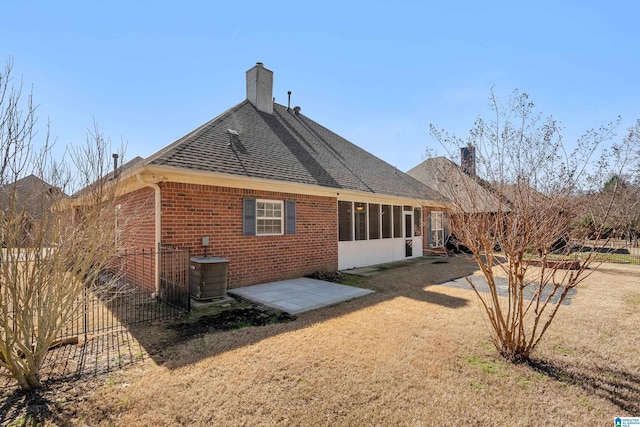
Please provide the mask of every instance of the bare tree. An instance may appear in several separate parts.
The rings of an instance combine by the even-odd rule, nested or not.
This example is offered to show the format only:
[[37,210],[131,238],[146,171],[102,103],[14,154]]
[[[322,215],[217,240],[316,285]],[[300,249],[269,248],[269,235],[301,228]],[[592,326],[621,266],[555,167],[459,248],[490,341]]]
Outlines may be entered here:
[[[492,89],[489,99],[493,117],[488,121],[478,118],[466,141],[431,126],[431,132],[451,156],[464,146],[469,164],[446,170],[433,169],[429,172],[449,179],[434,179],[452,202],[453,207],[449,215],[450,227],[461,244],[467,247],[483,273],[484,283],[468,279],[468,283],[475,292],[487,317],[493,343],[502,356],[509,360],[520,361],[528,359],[550,326],[563,302],[596,265],[596,248],[586,240],[585,232],[576,230],[576,220],[581,214],[576,207],[576,195],[589,193],[602,185],[601,178],[626,166],[629,139],[604,151],[602,146],[614,136],[613,131],[617,123],[586,132],[569,153],[563,142],[558,122],[551,117],[545,118],[534,112],[534,105],[526,94],[514,91],[506,105],[501,105]],[[604,237],[604,224],[612,218],[612,208],[619,192],[614,189],[606,200],[600,198],[597,213],[599,225],[590,237],[597,239]],[[486,202],[486,191],[495,196],[495,202]]]
[[[0,77],[0,186],[2,249],[0,260],[0,375],[9,375],[15,379],[22,389],[29,390],[41,386],[39,374],[45,355],[70,320],[76,315],[80,298],[85,290],[95,286],[101,269],[111,261],[115,248],[114,206],[115,186],[108,178],[109,162],[108,156],[109,144],[96,127],[88,135],[85,147],[71,151],[73,164],[64,159],[53,161],[48,131],[39,139],[36,132],[36,109],[30,94],[25,100],[22,95],[22,84],[15,85],[11,79],[12,65],[10,60]],[[83,187],[87,183],[94,183],[83,191],[73,205],[65,194],[66,190]]]
[[[615,172],[627,172],[623,174],[615,174],[606,182],[602,191],[592,198],[600,202],[595,205],[596,209],[590,209],[588,220],[602,222],[608,231],[618,238],[624,238],[631,246],[638,247],[638,234],[640,230],[640,152],[637,148],[640,144],[640,119],[633,127],[629,128],[624,144],[613,146],[611,155],[615,163],[629,164],[628,167]],[[606,222],[602,218],[606,204],[609,199],[613,200],[611,212]]]

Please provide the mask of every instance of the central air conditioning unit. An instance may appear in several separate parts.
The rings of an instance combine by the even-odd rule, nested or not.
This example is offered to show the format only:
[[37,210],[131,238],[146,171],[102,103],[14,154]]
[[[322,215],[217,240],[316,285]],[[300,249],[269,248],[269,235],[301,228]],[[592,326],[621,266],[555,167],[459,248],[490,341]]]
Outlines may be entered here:
[[228,260],[223,258],[215,257],[191,257],[190,264],[190,291],[191,297],[197,300],[207,300],[215,298],[224,297],[227,295],[227,280]]

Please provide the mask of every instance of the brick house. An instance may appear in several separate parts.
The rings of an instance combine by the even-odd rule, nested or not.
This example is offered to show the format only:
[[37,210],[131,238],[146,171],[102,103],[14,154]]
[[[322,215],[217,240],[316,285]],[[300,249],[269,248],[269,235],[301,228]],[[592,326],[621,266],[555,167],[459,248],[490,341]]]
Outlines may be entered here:
[[496,194],[489,183],[481,179],[476,175],[475,150],[473,146],[461,147],[460,165],[445,157],[434,157],[425,160],[408,171],[407,174],[411,176],[449,200],[450,205],[448,210],[435,210],[428,213],[428,220],[427,227],[430,231],[426,246],[432,249],[443,247],[451,234],[455,235],[456,230],[450,230],[449,217],[456,214],[471,215],[481,214],[491,216],[498,212],[508,212],[510,208]]
[[121,223],[131,230],[129,244],[135,247],[156,247],[160,243],[191,248],[192,255],[228,258],[229,288],[297,277],[319,271],[333,271],[420,256],[427,242],[423,237],[425,218],[423,209],[440,209],[445,206],[445,199],[430,188],[303,115],[298,107],[290,108],[273,102],[273,72],[258,63],[246,72],[246,99],[163,149],[122,169],[119,180],[123,193],[119,207]]
[[22,229],[13,237],[18,239],[9,244],[13,245],[28,246],[34,244],[41,244],[42,242],[33,242],[33,232],[41,227],[45,223],[53,205],[68,197],[61,189],[53,186],[37,176],[31,174],[14,182],[0,186],[0,224],[2,224],[0,232],[0,242],[5,246],[5,236],[6,218],[9,217],[14,225],[18,224]]

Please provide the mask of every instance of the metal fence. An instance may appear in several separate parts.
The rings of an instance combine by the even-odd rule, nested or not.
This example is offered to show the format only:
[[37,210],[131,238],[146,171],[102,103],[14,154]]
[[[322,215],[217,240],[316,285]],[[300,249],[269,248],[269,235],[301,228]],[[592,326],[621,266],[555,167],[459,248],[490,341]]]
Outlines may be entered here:
[[[81,298],[77,301],[76,314],[65,325],[60,335],[60,340],[105,332],[135,324],[155,321],[179,316],[190,311],[189,270],[190,251],[185,248],[160,246],[156,249],[127,251],[117,255],[107,270],[102,273],[99,282],[86,287]],[[160,276],[159,289],[155,286],[157,273]],[[156,271],[156,265],[160,265],[160,270]]]
[[640,265],[640,248],[633,244],[628,244],[628,242],[619,240],[602,240],[589,242],[590,244],[582,246],[579,251],[582,255],[590,253],[594,256],[596,261],[601,262],[618,263]]

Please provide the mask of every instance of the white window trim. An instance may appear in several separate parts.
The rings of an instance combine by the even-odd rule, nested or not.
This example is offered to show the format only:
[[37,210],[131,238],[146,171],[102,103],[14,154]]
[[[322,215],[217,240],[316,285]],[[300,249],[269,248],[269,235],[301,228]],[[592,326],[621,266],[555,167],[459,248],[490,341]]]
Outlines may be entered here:
[[[284,201],[279,200],[256,199],[256,236],[271,236],[284,235],[284,229],[285,225],[284,218],[285,213],[284,210]],[[258,214],[259,209],[258,206],[261,203],[265,203],[280,204],[280,217],[260,217]],[[280,233],[270,233],[260,232],[258,224],[260,220],[280,220]]]

